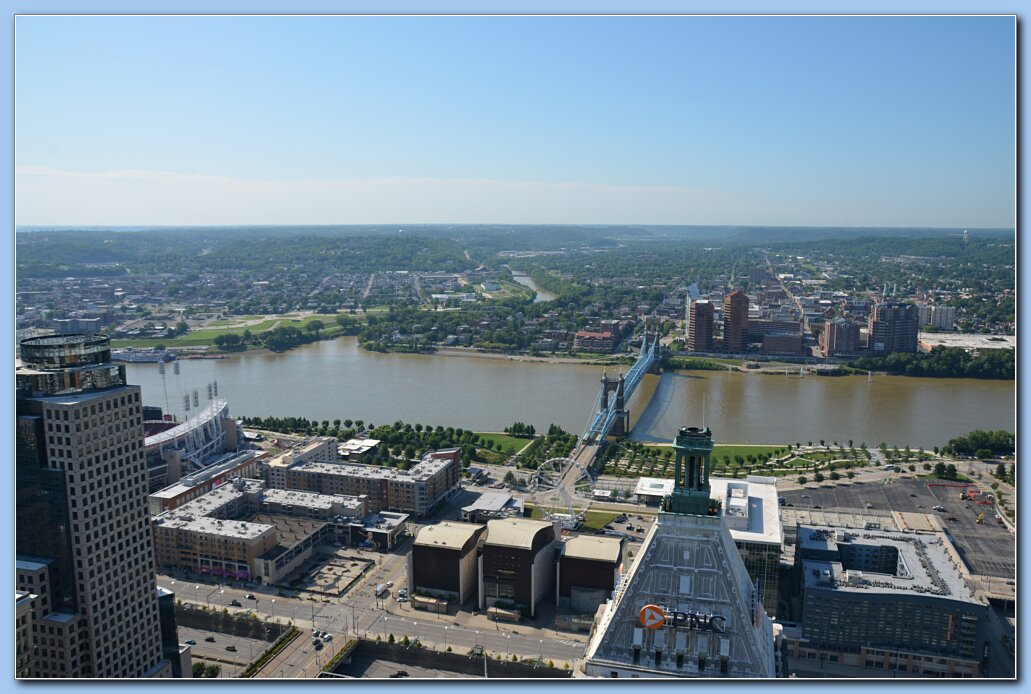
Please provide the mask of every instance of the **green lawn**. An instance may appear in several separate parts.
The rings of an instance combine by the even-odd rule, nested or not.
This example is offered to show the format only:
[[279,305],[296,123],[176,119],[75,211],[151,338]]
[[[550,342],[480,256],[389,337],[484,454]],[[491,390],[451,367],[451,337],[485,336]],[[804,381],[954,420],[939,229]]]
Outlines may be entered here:
[[494,451],[499,450],[499,445],[501,451],[508,451],[517,452],[533,440],[529,438],[514,437],[503,433],[483,432],[474,432],[481,438],[481,446],[483,441],[490,441],[494,442]]
[[[584,523],[580,526],[579,530],[584,531],[595,531],[602,528],[618,516],[622,514],[616,512],[604,511],[586,511]],[[543,514],[537,507],[531,504],[526,504],[525,508],[529,510],[529,517],[533,519],[543,519]]]
[[130,347],[147,348],[162,344],[171,349],[178,348],[214,345],[215,336],[226,334],[243,334],[246,330],[256,335],[276,327],[292,326],[304,330],[308,323],[314,320],[321,320],[325,326],[320,334],[331,336],[341,331],[334,316],[324,315],[313,315],[301,319],[284,316],[266,320],[254,325],[247,326],[221,327],[215,326],[192,331],[177,338],[133,339],[113,339],[110,344],[114,348]]

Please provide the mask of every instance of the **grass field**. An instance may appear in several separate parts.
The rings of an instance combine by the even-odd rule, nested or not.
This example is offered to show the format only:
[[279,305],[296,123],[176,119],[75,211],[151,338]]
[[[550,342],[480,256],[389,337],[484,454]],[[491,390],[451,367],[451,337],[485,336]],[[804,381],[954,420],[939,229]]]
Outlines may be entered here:
[[[712,453],[713,457],[719,456],[721,458],[729,456],[732,458],[737,455],[744,457],[748,455],[758,456],[764,453],[774,456],[776,450],[782,449],[785,454],[787,451],[787,444],[779,445],[757,444],[759,445],[739,444],[716,444]],[[672,448],[671,444],[646,444],[646,448],[653,448],[661,452]]]
[[533,440],[529,438],[514,437],[503,433],[481,432],[475,432],[483,441],[490,441],[494,442],[494,450],[517,452]]
[[325,326],[321,332],[322,335],[331,336],[340,332],[334,316],[314,315],[303,318],[297,318],[287,315],[281,317],[265,320],[253,325],[240,325],[243,320],[261,318],[261,316],[243,317],[233,320],[230,327],[228,322],[222,321],[218,323],[225,323],[226,327],[213,326],[193,331],[176,338],[134,339],[113,339],[110,344],[114,348],[130,347],[149,348],[161,344],[171,349],[214,345],[215,336],[226,334],[243,334],[246,330],[256,335],[277,327],[293,326],[303,330],[312,320],[321,320]]
[[[616,512],[604,511],[587,511],[584,522],[579,529],[582,531],[595,531],[601,529],[621,514]],[[529,517],[533,519],[542,519],[543,515],[539,508],[531,504],[526,504],[525,507],[530,512]]]

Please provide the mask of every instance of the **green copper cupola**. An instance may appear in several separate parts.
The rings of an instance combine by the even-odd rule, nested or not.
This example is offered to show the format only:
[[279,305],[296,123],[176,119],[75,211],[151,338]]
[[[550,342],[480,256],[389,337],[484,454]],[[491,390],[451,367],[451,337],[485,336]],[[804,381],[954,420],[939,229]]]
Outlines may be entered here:
[[712,515],[713,505],[710,499],[709,477],[713,444],[710,428],[702,427],[681,427],[673,444],[675,455],[675,476],[673,493],[665,500],[664,508],[667,512],[698,515]]

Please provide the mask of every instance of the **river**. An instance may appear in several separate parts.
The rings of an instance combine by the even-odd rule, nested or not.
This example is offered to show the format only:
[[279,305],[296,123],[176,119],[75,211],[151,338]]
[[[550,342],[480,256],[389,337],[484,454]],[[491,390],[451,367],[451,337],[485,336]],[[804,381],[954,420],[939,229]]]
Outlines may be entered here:
[[512,277],[518,283],[531,289],[535,292],[534,303],[539,303],[554,300],[557,295],[542,288],[538,285],[527,275],[513,272]]
[[[141,385],[145,404],[160,406],[182,417],[182,395],[198,389],[202,407],[208,382],[216,381],[220,397],[228,399],[233,415],[298,416],[316,420],[352,419],[381,424],[402,420],[411,423],[462,427],[479,431],[498,431],[518,420],[544,431],[551,422],[577,434],[585,428],[597,397],[602,366],[457,356],[382,354],[362,351],[352,337],[313,343],[281,354],[254,354],[221,360],[181,360],[179,377],[168,364],[163,383],[156,364],[126,364],[129,382]],[[824,439],[830,441],[932,447],[977,428],[1015,430],[1015,382],[875,376],[869,383],[866,377],[781,376],[739,372],[695,371],[646,376],[630,404],[633,439],[669,442],[680,425],[707,424],[718,441],[740,443],[783,443]]]

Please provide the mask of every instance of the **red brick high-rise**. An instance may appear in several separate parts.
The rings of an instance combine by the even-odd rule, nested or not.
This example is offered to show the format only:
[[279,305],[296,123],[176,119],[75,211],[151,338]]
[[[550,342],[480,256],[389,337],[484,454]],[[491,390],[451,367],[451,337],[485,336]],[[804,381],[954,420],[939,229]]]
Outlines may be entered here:
[[687,350],[695,352],[708,352],[713,350],[713,325],[714,311],[713,304],[707,300],[698,300],[692,302],[690,306],[690,318]]
[[745,345],[745,337],[748,326],[748,308],[749,304],[748,297],[739,290],[735,290],[725,297],[723,308],[723,340],[725,349],[729,353],[740,353],[744,351]]

